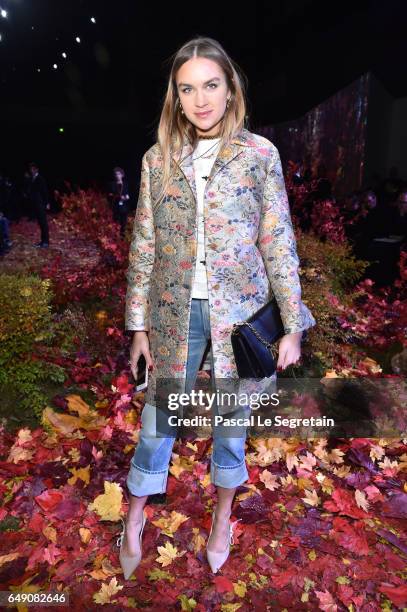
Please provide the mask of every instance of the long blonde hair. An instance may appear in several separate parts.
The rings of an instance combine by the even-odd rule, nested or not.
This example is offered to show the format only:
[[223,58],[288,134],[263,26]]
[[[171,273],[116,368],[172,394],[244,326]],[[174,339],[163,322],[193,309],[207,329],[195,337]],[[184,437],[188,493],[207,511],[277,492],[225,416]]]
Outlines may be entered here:
[[162,157],[162,178],[161,189],[156,204],[164,197],[172,176],[171,169],[173,153],[178,153],[178,162],[182,151],[182,146],[187,139],[194,149],[198,140],[195,128],[180,111],[176,80],[177,71],[185,62],[194,57],[202,57],[215,61],[223,70],[231,94],[230,101],[222,121],[220,131],[220,150],[245,126],[246,116],[246,104],[245,95],[247,79],[243,72],[229,56],[218,41],[208,37],[197,36],[184,44],[172,57],[172,63],[160,118],[156,134]]

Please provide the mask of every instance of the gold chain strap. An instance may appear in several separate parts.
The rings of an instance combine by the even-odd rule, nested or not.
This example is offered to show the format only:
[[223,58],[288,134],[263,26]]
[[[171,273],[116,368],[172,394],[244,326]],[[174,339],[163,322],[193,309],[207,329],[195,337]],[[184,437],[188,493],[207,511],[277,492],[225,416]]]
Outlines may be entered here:
[[258,340],[262,342],[262,344],[266,346],[272,355],[275,360],[278,358],[278,348],[276,348],[274,344],[269,342],[262,337],[259,333],[253,326],[250,322],[244,322],[240,324],[234,324],[233,327],[232,334],[237,334],[239,329],[236,329],[242,325],[247,325],[251,330]]
[[[253,325],[247,321],[242,322],[244,323],[233,323],[232,334],[239,334],[239,328],[243,325],[247,325],[252,331],[258,340],[267,347],[270,352],[273,356],[273,358],[277,363],[278,357],[278,348],[273,344],[264,339]],[[294,369],[292,365],[288,367],[290,367],[293,378],[297,378]]]

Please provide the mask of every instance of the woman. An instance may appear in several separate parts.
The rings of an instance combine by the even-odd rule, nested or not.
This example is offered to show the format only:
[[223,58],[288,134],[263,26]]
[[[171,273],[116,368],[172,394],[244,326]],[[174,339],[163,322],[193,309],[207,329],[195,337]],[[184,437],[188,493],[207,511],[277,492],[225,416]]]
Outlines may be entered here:
[[128,202],[130,198],[127,180],[124,178],[125,174],[123,169],[117,166],[113,171],[114,179],[109,186],[109,199],[112,207],[113,215],[113,219],[120,224],[120,235],[124,237],[127,222],[128,210]]
[[[191,389],[209,341],[211,346],[213,375],[218,379],[238,377],[230,337],[233,323],[245,320],[275,295],[278,301],[286,334],[279,343],[278,367],[283,368],[300,360],[302,332],[316,323],[302,300],[295,241],[278,151],[270,141],[247,130],[244,125],[246,111],[243,82],[237,68],[217,41],[200,37],[185,43],[174,57],[157,133],[158,141],[143,156],[140,192],[130,249],[125,321],[126,329],[134,331],[131,349],[131,369],[136,379],[138,359],[143,355],[150,373],[141,419],[142,427],[127,481],[130,494],[130,505],[121,540],[121,563],[127,579],[141,560],[141,538],[145,520],[143,509],[148,495],[165,492],[174,437],[157,437],[155,427],[157,378],[185,381],[185,391]],[[245,438],[213,437],[210,480],[217,486],[217,504],[207,548],[207,558],[214,572],[226,561],[232,540],[231,509],[236,488],[248,480],[244,454]]]

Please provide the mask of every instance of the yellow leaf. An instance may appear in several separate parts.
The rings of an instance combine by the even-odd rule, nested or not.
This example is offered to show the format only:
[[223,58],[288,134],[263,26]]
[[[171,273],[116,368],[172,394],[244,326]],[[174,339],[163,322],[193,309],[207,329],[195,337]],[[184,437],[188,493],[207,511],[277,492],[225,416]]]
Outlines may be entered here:
[[296,454],[291,452],[287,452],[286,457],[286,464],[289,471],[290,473],[294,467],[298,466],[299,462],[299,460]]
[[357,504],[360,509],[361,507],[364,511],[368,512],[369,506],[369,501],[367,500],[365,492],[358,489],[356,489],[355,492],[355,499]]
[[185,555],[186,551],[179,553],[177,548],[172,545],[168,540],[164,546],[157,547],[157,550],[160,554],[160,556],[156,558],[156,561],[160,563],[164,567],[170,565],[176,558]]
[[335,370],[327,370],[325,373],[325,378],[338,378],[338,376]]
[[93,510],[99,514],[101,520],[116,521],[120,520],[121,514],[121,507],[123,494],[122,493],[122,489],[120,485],[114,482],[104,481],[104,494],[99,495],[92,503],[88,505],[88,510]]
[[366,366],[369,371],[373,374],[382,372],[382,369],[376,361],[368,357],[367,357],[360,363]]
[[172,463],[169,470],[171,474],[175,476],[178,480],[182,472],[186,470],[189,471],[193,471],[194,467],[195,460],[194,460],[189,457],[182,456],[181,458],[177,453],[172,453]]
[[397,461],[391,461],[389,457],[384,457],[384,460],[378,463],[379,467],[380,467],[384,470],[387,469],[391,469],[396,471],[397,473],[399,470],[399,465]]
[[0,556],[0,567],[5,564],[18,558],[21,556],[20,553],[16,552],[12,553]]
[[247,484],[244,489],[252,489],[246,493],[241,493],[238,497],[239,501],[241,501],[250,497],[252,497],[255,495],[261,495],[261,490],[256,487],[256,486],[251,484]]
[[10,450],[7,460],[7,462],[16,464],[20,461],[30,461],[34,453],[34,451],[22,447],[17,445],[13,445]]
[[312,561],[314,561],[315,560],[317,556],[315,551],[313,548],[308,554],[309,559]]
[[96,555],[93,561],[93,564],[96,569],[97,569],[101,568],[103,561],[105,557],[104,557],[103,553],[100,553]]
[[280,477],[281,482],[284,487],[286,487],[291,484],[297,484],[297,479],[292,477],[291,474],[289,474],[285,477]]
[[56,543],[57,537],[57,533],[55,528],[49,525],[42,530],[42,532],[51,542]]
[[339,449],[336,448],[331,450],[331,451],[328,455],[328,460],[332,463],[340,464],[344,462],[343,461],[344,452]]
[[131,409],[125,414],[124,419],[125,422],[130,423],[133,425],[136,425],[139,419],[139,416],[135,409]]
[[211,478],[210,473],[206,473],[204,477],[202,479],[201,478],[199,483],[203,488],[207,488],[211,483]]
[[237,612],[237,611],[242,605],[242,603],[228,603],[226,604],[221,604],[221,612]]
[[350,474],[351,470],[351,466],[350,466],[343,465],[338,468],[333,468],[332,471],[334,474],[340,478],[344,479]]
[[16,444],[21,445],[32,441],[32,433],[30,429],[26,428],[23,428],[19,430],[17,435]]
[[78,462],[81,456],[80,453],[79,449],[75,448],[71,448],[68,453],[70,456],[72,460],[72,462]]
[[374,461],[376,459],[380,459],[385,455],[385,451],[381,446],[377,445],[371,445],[369,454],[370,458]]
[[109,577],[102,569],[98,569],[90,572],[89,573],[90,576],[96,580],[102,581],[107,579]]
[[83,543],[86,544],[90,541],[91,537],[91,532],[89,529],[85,528],[80,528],[79,531],[80,536]]
[[246,584],[244,581],[238,580],[238,582],[237,583],[233,583],[234,592],[237,596],[241,597],[245,597],[247,590]]
[[297,484],[298,488],[303,489],[308,489],[312,487],[313,483],[313,482],[311,479],[303,477],[299,477],[297,480]]
[[[194,546],[194,553],[196,554],[206,546],[206,538],[204,538],[200,533],[196,533],[192,539],[192,542]],[[199,529],[196,530],[199,532]],[[196,527],[194,527],[195,531]]]
[[182,514],[172,510],[170,517],[163,517],[155,521],[151,521],[153,524],[161,529],[163,533],[172,537],[182,523],[188,520],[188,517]]
[[66,395],[66,399],[68,404],[68,408],[69,412],[76,412],[81,417],[88,416],[90,411],[89,406],[79,395],[72,394],[67,396]]
[[197,603],[193,598],[188,598],[186,595],[182,594],[178,596],[179,601],[180,599],[181,606],[181,610],[184,612],[192,612],[192,610],[196,607]]
[[99,429],[106,425],[106,420],[95,413],[94,417],[92,412],[86,419],[66,414],[57,413],[50,407],[46,407],[43,412],[42,417],[42,423],[52,427],[62,434],[67,435],[71,434],[76,430],[81,428],[87,430]]
[[271,474],[270,470],[265,469],[261,473],[258,479],[264,483],[266,488],[272,491],[273,491],[281,486],[282,485],[278,482],[278,478],[275,474]]
[[328,477],[326,477],[322,483],[321,488],[323,492],[328,494],[331,495],[334,489],[334,482]]
[[306,498],[302,498],[303,502],[315,507],[319,505],[321,500],[318,496],[317,492],[313,489],[312,491],[306,490],[305,491]]
[[92,577],[97,580],[104,580],[117,574],[122,574],[122,568],[114,568],[110,563],[109,559],[105,558],[104,557],[101,568],[96,569],[88,574]]
[[176,577],[172,576],[169,572],[164,571],[159,568],[153,568],[147,572],[147,575],[150,581],[165,580],[166,580],[170,582],[174,582]]
[[104,583],[101,588],[100,591],[94,594],[93,598],[96,603],[104,605],[104,604],[113,603],[111,599],[113,595],[116,595],[119,591],[123,589],[124,586],[118,585],[116,577],[113,577],[108,584]]
[[[18,594],[24,594],[22,593],[31,594],[38,593],[41,589],[41,585],[32,584],[34,585],[28,583],[35,577],[31,576],[22,584],[13,586],[13,585],[8,586],[11,592]],[[16,604],[17,612],[28,612],[29,608],[25,605],[20,603]]]
[[285,443],[282,439],[276,438],[261,438],[257,439],[255,437],[251,443],[255,448],[257,452],[255,456],[257,465],[266,466],[281,459],[284,455],[283,451],[285,450]]
[[78,479],[81,479],[84,483],[89,484],[90,480],[90,466],[85,466],[87,467],[77,469],[75,468],[71,468],[70,470],[73,475],[69,480],[68,478],[68,484],[72,485],[75,484]]

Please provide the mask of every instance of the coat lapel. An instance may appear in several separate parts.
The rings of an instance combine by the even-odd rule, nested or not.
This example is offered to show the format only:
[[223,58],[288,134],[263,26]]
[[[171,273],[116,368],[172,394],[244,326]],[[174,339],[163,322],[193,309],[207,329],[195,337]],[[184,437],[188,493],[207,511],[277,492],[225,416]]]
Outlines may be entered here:
[[[235,158],[243,152],[245,146],[254,146],[255,144],[249,137],[250,133],[244,128],[237,134],[230,143],[219,152],[213,164],[209,175],[208,184],[218,172]],[[196,202],[197,196],[193,161],[193,151],[192,146],[189,142],[185,142],[182,151],[180,162],[177,161],[177,156],[173,154],[173,159],[183,173],[188,182]]]

